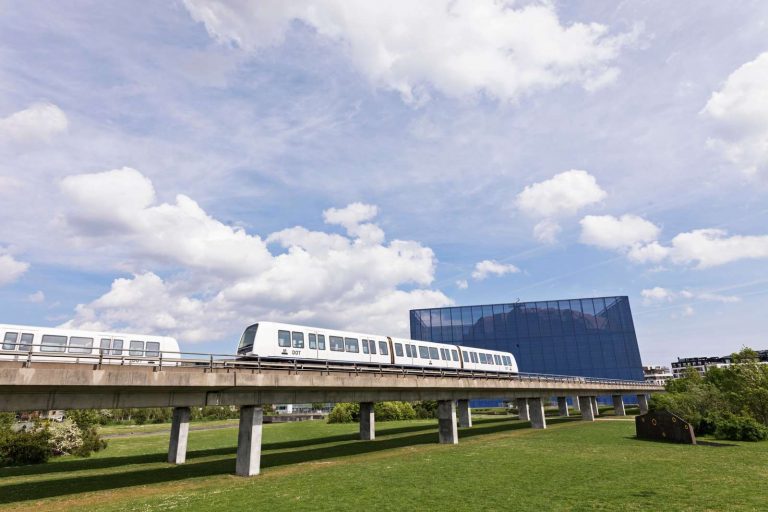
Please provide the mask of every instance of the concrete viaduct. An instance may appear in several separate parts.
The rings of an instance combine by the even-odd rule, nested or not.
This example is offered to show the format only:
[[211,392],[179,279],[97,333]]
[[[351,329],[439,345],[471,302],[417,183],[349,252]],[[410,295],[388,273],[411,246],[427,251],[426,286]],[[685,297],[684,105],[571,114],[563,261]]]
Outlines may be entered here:
[[547,428],[543,405],[551,397],[557,397],[560,415],[568,416],[567,397],[571,397],[583,420],[593,421],[598,413],[596,396],[612,396],[616,414],[624,415],[623,395],[637,396],[641,412],[647,412],[647,394],[663,391],[662,387],[641,382],[537,375],[504,375],[462,371],[430,372],[392,368],[380,369],[290,366],[279,368],[228,365],[194,366],[165,366],[37,362],[32,365],[11,361],[0,361],[0,411],[71,409],[99,409],[145,407],[174,407],[168,461],[177,465],[185,462],[191,407],[216,406],[240,406],[240,417],[236,469],[237,475],[250,476],[259,474],[261,457],[262,403],[360,402],[360,438],[367,441],[375,438],[374,403],[380,401],[438,400],[439,443],[458,444],[457,422],[460,427],[471,427],[470,399],[499,398],[516,402],[522,420],[530,421],[533,428]]

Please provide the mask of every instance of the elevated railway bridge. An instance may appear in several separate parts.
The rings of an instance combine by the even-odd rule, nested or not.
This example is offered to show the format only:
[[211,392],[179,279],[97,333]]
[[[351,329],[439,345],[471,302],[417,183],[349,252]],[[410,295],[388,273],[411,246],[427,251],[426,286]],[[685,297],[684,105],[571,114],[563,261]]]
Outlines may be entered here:
[[263,411],[261,405],[275,403],[360,402],[360,438],[372,441],[375,437],[374,402],[432,400],[438,401],[439,443],[458,444],[457,422],[460,427],[471,427],[470,399],[492,398],[516,401],[521,419],[530,421],[533,428],[546,428],[544,405],[550,398],[557,397],[560,415],[568,415],[567,397],[571,397],[583,420],[593,421],[598,413],[596,396],[611,396],[617,414],[624,415],[623,396],[636,396],[642,412],[646,412],[648,394],[663,391],[663,387],[645,382],[570,376],[519,373],[511,374],[455,369],[431,369],[389,365],[375,366],[318,362],[259,360],[238,360],[233,356],[186,354],[151,359],[122,356],[91,356],[80,358],[34,353],[15,355],[15,360],[0,360],[0,411],[151,407],[172,407],[173,415],[168,461],[177,464],[185,463],[191,407],[216,406],[239,406],[240,414],[236,469],[237,475],[250,476],[259,474]]

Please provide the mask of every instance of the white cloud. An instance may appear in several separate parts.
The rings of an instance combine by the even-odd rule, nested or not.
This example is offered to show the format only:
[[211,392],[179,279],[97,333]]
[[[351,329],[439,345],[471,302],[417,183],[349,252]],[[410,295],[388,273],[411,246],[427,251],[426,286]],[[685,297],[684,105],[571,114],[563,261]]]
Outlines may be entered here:
[[674,263],[696,263],[697,268],[701,269],[720,265],[744,259],[768,258],[768,235],[756,236],[728,236],[726,231],[718,229],[701,229],[679,234],[672,239],[670,257]]
[[661,287],[656,287],[649,289],[645,289],[640,292],[645,304],[649,304],[663,302],[667,302],[691,300],[731,303],[740,302],[741,298],[737,296],[716,294],[718,293],[693,291],[685,289],[680,291],[676,291]]
[[185,0],[185,5],[194,19],[203,23],[211,36],[223,43],[230,43],[248,51],[281,44],[293,23],[299,22],[311,28],[319,36],[339,43],[359,70],[375,85],[398,91],[407,102],[421,102],[428,98],[430,87],[448,96],[464,96],[482,93],[502,100],[513,100],[525,93],[575,83],[591,91],[614,82],[619,72],[614,63],[622,48],[634,40],[638,33],[609,35],[608,27],[594,22],[565,25],[560,22],[553,3],[544,1],[517,6],[510,2],[487,0],[436,0],[421,2],[398,0],[387,2],[352,2],[341,0],[300,0],[289,2],[274,0],[228,2],[221,0]]
[[604,199],[608,195],[598,184],[594,176],[583,170],[570,170],[556,175],[550,179],[527,186],[516,197],[516,204],[519,209],[526,214],[535,217],[554,217],[562,215],[572,215],[588,205],[594,204]]
[[546,219],[534,225],[533,233],[535,238],[541,243],[552,244],[557,241],[557,237],[562,230],[562,227],[556,222],[550,219]]
[[25,273],[29,269],[30,265],[29,263],[18,261],[11,255],[0,250],[0,287],[11,283],[15,281]]
[[669,248],[663,246],[656,241],[645,244],[635,244],[628,250],[627,257],[632,261],[638,263],[658,263],[667,258],[670,252]]
[[68,127],[67,117],[61,109],[55,105],[48,103],[40,103],[32,105],[26,109],[12,114],[4,118],[0,118],[0,141],[5,140],[20,143],[50,140],[53,136],[66,131]]
[[645,300],[649,302],[662,301],[668,301],[672,299],[673,295],[669,290],[661,287],[655,287],[651,289],[645,289],[641,291],[641,295]]
[[[349,236],[308,230],[299,226],[276,232],[262,238],[224,224],[208,215],[189,197],[178,195],[175,204],[156,204],[154,190],[150,181],[132,168],[67,178],[61,183],[73,206],[65,218],[66,225],[85,247],[99,247],[106,242],[120,248],[122,257],[131,259],[133,268],[144,268],[131,277],[115,279],[109,292],[89,303],[79,305],[69,325],[104,328],[108,326],[173,334],[187,342],[215,339],[260,319],[284,320],[405,335],[408,328],[407,309],[418,307],[434,307],[452,304],[441,291],[428,289],[434,278],[436,259],[432,250],[414,241],[394,240],[384,244],[384,233],[373,221],[378,208],[357,203],[341,209],[325,210],[325,222],[345,226]],[[114,195],[123,189],[127,198],[120,211],[111,211],[101,194]],[[161,266],[176,273],[164,278],[151,269]],[[284,250],[273,255],[267,244],[277,244]],[[408,284],[408,292],[399,288]]]
[[520,271],[517,267],[511,264],[506,264],[500,263],[494,260],[483,260],[475,264],[475,269],[472,274],[472,278],[476,280],[483,280],[492,275],[501,276],[511,273],[516,273]]
[[33,303],[41,303],[45,301],[45,295],[43,291],[37,291],[27,296],[27,301]]
[[461,279],[463,280],[457,280],[456,283],[457,288],[463,290],[468,288],[468,281],[465,279]]
[[580,239],[582,243],[607,249],[620,250],[630,250],[634,247],[656,240],[660,232],[660,228],[651,222],[635,215],[627,214],[618,218],[610,215],[598,216],[587,215],[580,222],[582,230]]
[[768,52],[764,52],[752,61],[741,66],[730,75],[721,89],[712,94],[702,113],[716,122],[717,136],[708,141],[709,145],[720,150],[728,160],[739,166],[749,174],[756,174],[768,170],[768,86]]

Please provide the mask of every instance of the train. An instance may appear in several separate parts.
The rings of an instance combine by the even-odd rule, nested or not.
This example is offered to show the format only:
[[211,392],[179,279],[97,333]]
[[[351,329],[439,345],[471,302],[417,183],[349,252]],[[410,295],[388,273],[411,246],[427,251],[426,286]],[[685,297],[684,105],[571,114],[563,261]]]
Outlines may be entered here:
[[464,369],[515,374],[519,371],[514,356],[507,352],[448,344],[407,339],[375,334],[345,331],[273,322],[260,322],[246,327],[240,339],[237,350],[238,356],[243,359],[276,359],[322,361],[363,365],[392,365],[441,369]]

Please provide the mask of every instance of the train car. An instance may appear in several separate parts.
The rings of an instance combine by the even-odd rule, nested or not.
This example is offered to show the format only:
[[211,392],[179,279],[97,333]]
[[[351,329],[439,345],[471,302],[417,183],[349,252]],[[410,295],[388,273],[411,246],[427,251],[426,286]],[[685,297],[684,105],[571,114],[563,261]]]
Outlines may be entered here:
[[0,360],[26,360],[29,353],[34,353],[34,361],[79,362],[97,362],[100,358],[105,363],[151,363],[161,357],[178,358],[180,354],[178,342],[172,337],[102,331],[92,331],[4,324],[0,324],[0,333],[2,340],[0,347]]
[[272,322],[259,322],[246,328],[240,339],[237,352],[240,357],[247,359],[251,358],[326,361],[341,363],[373,365],[395,365],[426,368],[466,369],[510,373],[518,373],[516,361],[511,353],[463,346],[398,338],[377,334],[344,331]]

